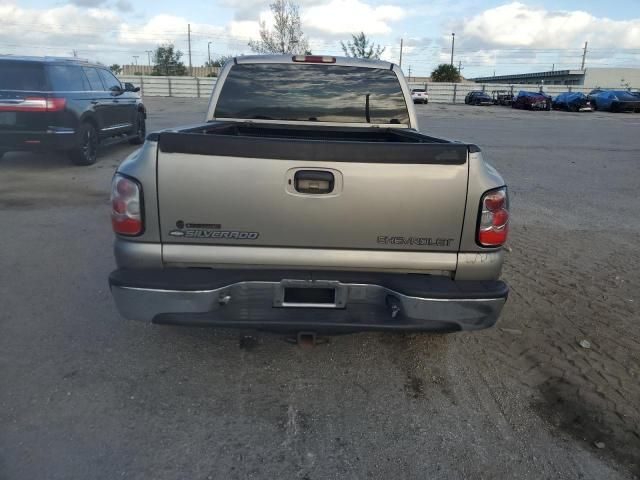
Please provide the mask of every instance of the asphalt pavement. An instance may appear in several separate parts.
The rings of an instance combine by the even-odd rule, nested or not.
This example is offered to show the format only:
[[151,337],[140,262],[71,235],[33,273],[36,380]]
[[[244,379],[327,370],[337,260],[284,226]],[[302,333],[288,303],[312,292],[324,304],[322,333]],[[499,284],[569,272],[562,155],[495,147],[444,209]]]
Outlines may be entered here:
[[[111,177],[119,162],[136,148],[123,143],[102,148],[97,165],[74,167],[63,155],[12,153],[0,160],[0,371],[0,479],[308,479],[359,478],[384,479],[466,478],[633,479],[640,474],[640,335],[638,328],[640,295],[640,170],[639,114],[524,112],[507,108],[431,105],[417,106],[423,132],[477,143],[510,184],[513,221],[504,275],[512,294],[498,326],[483,332],[442,335],[406,335],[371,333],[339,336],[313,348],[294,346],[275,334],[150,325],[120,318],[108,291],[107,276],[114,267],[108,198]],[[148,98],[149,130],[201,121],[207,106],[204,100]]]

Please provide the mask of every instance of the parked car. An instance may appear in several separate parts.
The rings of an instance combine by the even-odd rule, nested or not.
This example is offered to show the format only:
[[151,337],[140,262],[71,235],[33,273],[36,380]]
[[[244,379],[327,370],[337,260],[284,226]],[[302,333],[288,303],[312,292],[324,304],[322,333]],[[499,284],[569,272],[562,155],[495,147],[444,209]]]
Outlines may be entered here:
[[567,92],[557,95],[552,102],[552,108],[556,110],[563,110],[575,112],[592,111],[591,102],[585,94],[580,92]]
[[551,97],[540,92],[536,92],[520,91],[515,97],[512,104],[512,108],[534,110],[551,110]]
[[493,90],[492,95],[493,103],[497,105],[508,106],[512,105],[513,99],[513,95],[511,91],[507,90]]
[[482,91],[472,91],[467,93],[464,100],[465,104],[476,105],[494,105],[493,98],[486,93]]
[[0,59],[0,157],[7,151],[48,151],[57,150],[67,152],[76,165],[89,165],[95,162],[99,143],[107,138],[118,137],[126,138],[133,144],[143,144],[146,134],[146,110],[138,93],[139,89],[130,85],[124,88],[120,82],[106,67],[74,59],[43,57],[21,57],[2,55]]
[[[325,56],[240,56],[223,66],[202,124],[150,134],[144,146],[119,165],[112,184],[112,225],[116,235],[115,254],[118,269],[110,274],[110,290],[123,317],[159,323],[312,332],[371,330],[392,331],[433,331],[476,330],[494,325],[505,302],[509,288],[499,279],[509,221],[507,190],[501,175],[484,161],[477,145],[440,139],[419,132],[416,112],[400,67],[387,62]],[[297,101],[292,103],[289,92],[295,91]]]
[[607,90],[598,87],[596,88],[591,90],[587,96],[587,97],[593,105],[594,102],[593,101],[595,96]]
[[640,98],[629,91],[623,90],[606,90],[592,95],[592,105],[595,110],[601,110],[615,112],[640,112]]
[[414,103],[418,103],[427,104],[429,99],[426,89],[415,88],[417,89],[411,89],[411,96]]

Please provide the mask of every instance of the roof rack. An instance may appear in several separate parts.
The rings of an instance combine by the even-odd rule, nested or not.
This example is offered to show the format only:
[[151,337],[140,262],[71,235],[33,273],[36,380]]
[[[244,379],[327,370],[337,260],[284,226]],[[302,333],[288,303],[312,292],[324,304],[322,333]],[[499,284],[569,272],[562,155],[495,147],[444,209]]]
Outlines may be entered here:
[[65,62],[88,63],[93,63],[89,60],[84,58],[72,57],[40,56],[19,55],[8,53],[9,54],[0,53],[0,58],[4,59],[8,59],[26,61],[56,61]]
[[85,58],[73,57],[63,57],[49,56],[45,56],[44,59],[50,61],[65,61],[76,62],[89,63],[89,60]]

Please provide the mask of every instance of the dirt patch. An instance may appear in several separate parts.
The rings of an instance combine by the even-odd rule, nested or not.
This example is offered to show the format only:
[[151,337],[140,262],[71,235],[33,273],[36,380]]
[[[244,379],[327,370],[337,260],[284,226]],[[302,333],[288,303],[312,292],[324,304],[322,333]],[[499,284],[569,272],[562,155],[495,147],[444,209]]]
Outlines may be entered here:
[[515,228],[511,238],[512,253],[508,255],[504,276],[510,286],[510,297],[498,329],[485,332],[479,348],[494,359],[494,367],[504,375],[518,380],[523,388],[531,390],[533,409],[552,426],[567,433],[598,454],[606,456],[638,475],[640,471],[640,334],[638,328],[639,311],[637,293],[640,289],[640,254],[633,240],[622,235],[616,244],[603,234],[591,232],[545,232],[545,243],[539,242],[524,229]]

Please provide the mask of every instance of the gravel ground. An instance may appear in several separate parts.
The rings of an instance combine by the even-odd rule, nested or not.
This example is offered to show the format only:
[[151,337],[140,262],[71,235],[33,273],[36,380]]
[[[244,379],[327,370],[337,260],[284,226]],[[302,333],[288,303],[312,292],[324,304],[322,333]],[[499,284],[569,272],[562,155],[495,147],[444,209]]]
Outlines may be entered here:
[[[511,185],[513,224],[504,276],[512,291],[499,325],[483,332],[446,335],[347,334],[310,350],[291,345],[275,334],[154,326],[120,319],[112,303],[105,278],[113,267],[107,198],[113,168],[134,148],[124,144],[105,147],[96,166],[75,168],[59,155],[8,154],[0,162],[0,221],[3,225],[0,270],[0,479],[81,479],[414,478],[624,479],[640,476],[640,335],[639,331],[640,235],[639,115],[512,111],[504,107],[417,106],[424,132],[478,143]],[[199,121],[207,106],[203,100],[148,99],[151,129]]]

